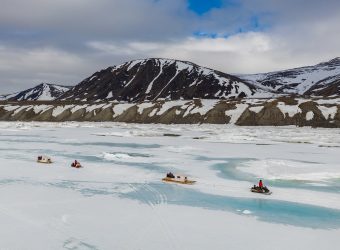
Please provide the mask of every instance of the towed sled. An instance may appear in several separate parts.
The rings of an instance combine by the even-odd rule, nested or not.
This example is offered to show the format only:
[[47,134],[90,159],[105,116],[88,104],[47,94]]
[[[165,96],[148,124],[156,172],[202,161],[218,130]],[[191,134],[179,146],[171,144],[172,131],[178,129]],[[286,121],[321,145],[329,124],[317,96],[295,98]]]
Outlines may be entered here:
[[82,166],[79,162],[76,164],[73,162],[71,165],[71,167],[78,168],[82,168]]
[[269,195],[273,193],[266,187],[261,188],[257,186],[253,186],[251,189],[251,192],[253,192],[262,194]]
[[168,173],[165,178],[162,179],[162,181],[167,182],[171,182],[175,183],[191,185],[195,183],[197,181],[189,180],[186,176],[176,175],[176,176],[171,173]]
[[51,158],[47,156],[39,156],[38,155],[37,160],[38,163],[51,164],[52,162]]

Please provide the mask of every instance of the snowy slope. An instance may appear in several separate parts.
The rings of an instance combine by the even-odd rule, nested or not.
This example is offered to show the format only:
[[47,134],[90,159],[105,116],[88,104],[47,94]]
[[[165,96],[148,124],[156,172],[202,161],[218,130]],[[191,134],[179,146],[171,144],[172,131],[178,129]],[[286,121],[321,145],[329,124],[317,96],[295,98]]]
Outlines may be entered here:
[[281,93],[323,95],[332,95],[339,94],[338,89],[334,87],[326,92],[322,90],[330,87],[328,86],[334,85],[336,81],[339,81],[340,77],[340,56],[327,62],[320,63],[314,66],[310,66],[286,70],[267,73],[246,75],[239,75],[240,78],[258,87],[269,91],[273,91]]
[[166,59],[153,59],[138,60],[132,61],[97,72],[90,77],[86,79],[59,98],[62,100],[80,100],[87,101],[110,100],[137,102],[148,100],[166,99],[173,100],[200,98],[209,99],[215,99],[262,96],[266,94],[264,90],[259,91],[253,86],[233,76],[188,62]]
[[0,100],[21,101],[34,101],[38,100],[39,101],[43,101],[54,100],[64,93],[70,89],[70,87],[66,86],[55,85],[55,84],[42,83],[32,88],[19,92],[7,95],[4,95],[0,96]]

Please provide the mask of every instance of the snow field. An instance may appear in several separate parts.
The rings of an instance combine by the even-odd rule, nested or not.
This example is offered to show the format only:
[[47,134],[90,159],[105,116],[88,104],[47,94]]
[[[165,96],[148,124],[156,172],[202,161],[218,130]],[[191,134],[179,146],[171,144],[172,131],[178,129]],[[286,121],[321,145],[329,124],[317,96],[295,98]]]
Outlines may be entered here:
[[[1,232],[0,248],[9,249],[228,249],[249,249],[257,245],[264,249],[331,249],[339,243],[340,213],[340,191],[338,159],[340,144],[340,129],[318,129],[289,127],[277,128],[272,127],[256,128],[216,125],[150,125],[115,123],[40,123],[2,122],[0,126],[0,193],[2,200],[0,207]],[[187,175],[198,182],[195,186],[184,186],[162,183],[161,179],[167,171]],[[262,177],[273,193],[270,197],[251,193],[248,189]],[[34,161],[38,154],[46,154],[52,157],[53,165],[40,165]],[[83,169],[72,169],[69,164],[76,159],[84,165]],[[163,135],[176,133],[176,137]]]

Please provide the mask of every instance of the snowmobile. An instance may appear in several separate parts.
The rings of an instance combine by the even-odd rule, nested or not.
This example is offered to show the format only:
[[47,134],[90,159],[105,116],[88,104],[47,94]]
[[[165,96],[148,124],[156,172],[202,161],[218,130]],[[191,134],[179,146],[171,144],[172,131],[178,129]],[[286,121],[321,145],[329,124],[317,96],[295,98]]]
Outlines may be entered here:
[[255,186],[255,185],[251,188],[251,192],[259,193],[267,195],[269,195],[273,193],[265,186],[262,188],[258,187],[260,186]]
[[78,162],[74,163],[76,162],[72,162],[71,167],[78,168],[82,168],[82,165]]
[[185,176],[179,175],[175,175],[170,172],[171,173],[167,173],[166,177],[162,179],[162,181],[167,182],[172,182],[176,183],[183,184],[191,185],[195,183],[197,181],[190,180]]
[[52,162],[51,158],[47,156],[38,156],[37,158],[37,162],[40,163],[51,164]]

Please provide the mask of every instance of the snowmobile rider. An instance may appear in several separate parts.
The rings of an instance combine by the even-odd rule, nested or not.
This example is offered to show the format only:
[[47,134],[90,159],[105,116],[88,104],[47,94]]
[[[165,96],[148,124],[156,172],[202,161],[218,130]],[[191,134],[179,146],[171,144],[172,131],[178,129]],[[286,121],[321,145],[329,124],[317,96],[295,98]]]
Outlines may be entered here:
[[259,185],[258,185],[260,189],[263,189],[263,183],[261,179],[259,182]]
[[76,159],[72,164],[71,166],[78,168],[81,167],[80,162],[79,163]]
[[167,173],[167,177],[170,178],[175,178],[175,177],[172,172],[168,172],[170,173]]

